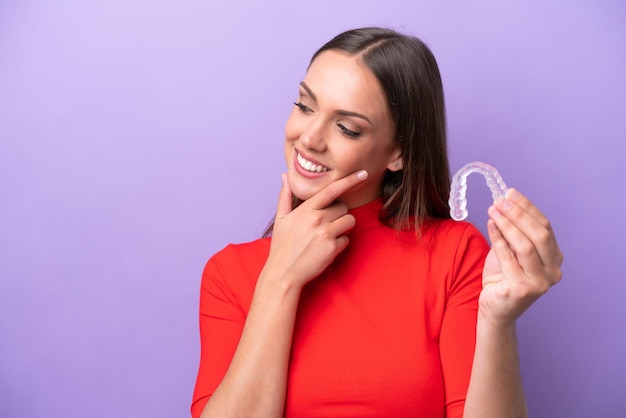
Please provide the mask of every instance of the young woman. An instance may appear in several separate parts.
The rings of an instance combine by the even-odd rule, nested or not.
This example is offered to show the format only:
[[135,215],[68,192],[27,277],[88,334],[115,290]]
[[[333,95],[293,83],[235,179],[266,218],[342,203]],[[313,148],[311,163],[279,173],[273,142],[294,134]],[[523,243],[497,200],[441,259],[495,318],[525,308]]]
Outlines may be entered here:
[[270,237],[239,245],[229,245],[210,259],[203,275],[200,306],[201,358],[192,407],[192,417],[510,417],[527,416],[519,368],[515,321],[548,288],[560,280],[562,257],[548,221],[528,199],[514,189],[489,209],[488,230],[492,248],[471,224],[449,220],[449,168],[447,159],[443,92],[436,60],[420,40],[381,28],[366,28],[344,32],[322,47],[312,58],[286,126],[285,152],[287,168]]

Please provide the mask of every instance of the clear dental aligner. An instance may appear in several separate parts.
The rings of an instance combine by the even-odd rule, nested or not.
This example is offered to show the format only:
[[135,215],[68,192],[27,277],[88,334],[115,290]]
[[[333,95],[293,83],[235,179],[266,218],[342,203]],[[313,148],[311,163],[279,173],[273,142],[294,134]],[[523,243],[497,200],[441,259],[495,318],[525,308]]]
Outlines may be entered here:
[[496,168],[488,164],[481,162],[473,162],[467,164],[457,171],[452,180],[449,201],[451,219],[458,221],[464,220],[468,216],[466,195],[467,185],[467,178],[469,174],[476,172],[483,175],[490,190],[494,201],[501,197],[506,197],[507,188]]

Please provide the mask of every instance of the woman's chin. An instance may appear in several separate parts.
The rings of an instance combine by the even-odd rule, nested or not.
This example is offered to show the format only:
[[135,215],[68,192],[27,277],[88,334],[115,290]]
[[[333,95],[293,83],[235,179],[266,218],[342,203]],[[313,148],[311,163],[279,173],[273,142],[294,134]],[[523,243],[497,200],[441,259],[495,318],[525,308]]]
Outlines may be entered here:
[[289,179],[289,186],[293,195],[302,201],[308,200],[310,198],[320,191],[324,187],[320,186],[316,187],[312,185],[308,184],[302,184],[303,182],[299,180],[295,180]]
[[307,200],[316,194],[316,192],[312,191],[301,190],[301,189],[296,190],[292,189],[292,192],[293,196],[302,201],[306,201]]

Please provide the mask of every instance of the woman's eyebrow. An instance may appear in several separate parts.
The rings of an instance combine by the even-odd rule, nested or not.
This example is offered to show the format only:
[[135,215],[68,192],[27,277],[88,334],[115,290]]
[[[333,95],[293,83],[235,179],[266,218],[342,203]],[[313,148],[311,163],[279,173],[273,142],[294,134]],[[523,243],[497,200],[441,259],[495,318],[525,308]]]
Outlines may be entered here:
[[305,82],[301,82],[300,85],[306,92],[314,101],[317,101],[317,99],[315,95],[309,87]]
[[[357,117],[362,119],[366,121],[371,125],[373,125],[370,119],[364,115],[356,112],[344,110],[337,110],[337,112],[335,113],[345,116]],[[317,99],[315,95],[308,85],[304,82],[301,82],[300,85],[310,97],[312,100],[317,101]]]
[[348,116],[360,118],[366,121],[371,125],[373,125],[369,118],[362,114],[355,112],[343,110],[337,110],[337,114],[345,116]]

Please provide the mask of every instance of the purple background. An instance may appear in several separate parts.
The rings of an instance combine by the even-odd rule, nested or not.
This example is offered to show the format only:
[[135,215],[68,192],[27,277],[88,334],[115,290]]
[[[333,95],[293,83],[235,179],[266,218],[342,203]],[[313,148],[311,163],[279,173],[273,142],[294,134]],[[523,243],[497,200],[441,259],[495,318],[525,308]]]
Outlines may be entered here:
[[[273,214],[283,166],[283,127],[311,53],[327,39],[345,29],[366,25],[383,25],[423,37],[438,57],[446,88],[453,171],[468,161],[481,160],[497,166],[508,184],[524,191],[550,216],[566,258],[563,282],[531,308],[519,323],[524,381],[532,417],[626,417],[626,316],[623,262],[626,252],[624,209],[626,58],[626,7],[624,1],[529,1],[510,4],[494,0],[271,2],[160,1],[4,1],[0,2],[0,417],[187,417],[198,361],[197,306],[201,271],[207,259],[225,244],[257,238]],[[481,177],[469,179],[470,217],[483,230],[489,193]]]

